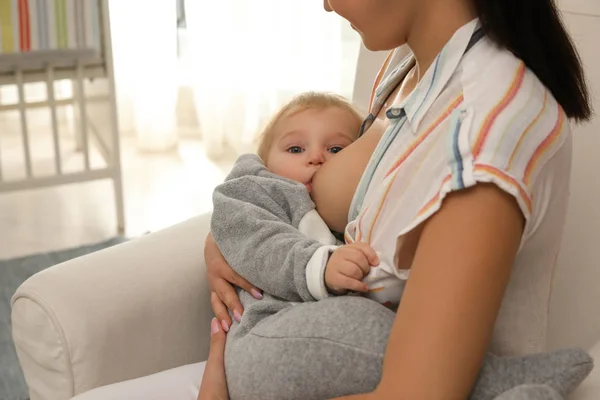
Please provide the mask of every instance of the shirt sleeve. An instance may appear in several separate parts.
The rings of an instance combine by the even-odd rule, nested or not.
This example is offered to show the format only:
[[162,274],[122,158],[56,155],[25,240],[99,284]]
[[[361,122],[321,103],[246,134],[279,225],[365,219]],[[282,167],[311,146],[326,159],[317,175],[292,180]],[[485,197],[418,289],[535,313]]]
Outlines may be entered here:
[[476,101],[466,102],[465,107],[454,111],[450,119],[450,126],[448,159],[450,173],[441,188],[441,194],[471,187],[478,183],[492,183],[515,198],[526,221],[524,238],[529,237],[541,216],[540,208],[535,206],[539,197],[548,196],[548,193],[539,193],[543,185],[537,184],[544,171],[554,156],[570,138],[570,129],[566,114],[550,93],[522,63],[518,68],[511,84],[495,102],[488,104]]

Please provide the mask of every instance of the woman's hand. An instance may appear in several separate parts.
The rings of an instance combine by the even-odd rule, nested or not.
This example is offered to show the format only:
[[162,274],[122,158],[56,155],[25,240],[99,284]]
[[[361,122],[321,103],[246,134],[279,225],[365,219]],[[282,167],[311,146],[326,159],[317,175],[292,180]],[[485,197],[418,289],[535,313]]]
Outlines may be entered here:
[[224,331],[228,332],[231,325],[232,321],[227,310],[231,310],[235,319],[239,322],[244,309],[234,288],[234,285],[243,289],[259,300],[262,298],[261,291],[248,282],[234,271],[224,258],[219,249],[210,232],[205,240],[204,255],[207,270],[208,280],[211,291],[211,302],[213,310]]
[[198,397],[198,400],[228,400],[229,398],[225,372],[224,357],[226,338],[225,332],[221,328],[218,320],[214,318],[211,323],[211,338],[209,356],[206,364]]

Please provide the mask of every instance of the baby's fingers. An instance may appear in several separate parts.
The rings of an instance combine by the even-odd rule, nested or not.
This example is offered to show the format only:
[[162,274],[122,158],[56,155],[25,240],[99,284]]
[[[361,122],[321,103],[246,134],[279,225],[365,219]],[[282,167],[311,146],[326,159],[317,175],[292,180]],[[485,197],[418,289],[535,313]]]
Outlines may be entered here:
[[366,293],[368,290],[368,285],[361,281],[344,275],[339,275],[338,277],[339,283],[339,287],[343,289],[358,292]]
[[343,266],[342,272],[347,276],[356,278],[361,279],[367,275],[370,272],[371,266],[368,259],[361,250],[355,247],[352,247],[345,250],[344,257],[345,263]]
[[361,252],[366,257],[368,261],[371,266],[375,266],[379,265],[380,262],[379,257],[374,249],[369,245],[365,243],[354,243],[353,246],[354,247]]

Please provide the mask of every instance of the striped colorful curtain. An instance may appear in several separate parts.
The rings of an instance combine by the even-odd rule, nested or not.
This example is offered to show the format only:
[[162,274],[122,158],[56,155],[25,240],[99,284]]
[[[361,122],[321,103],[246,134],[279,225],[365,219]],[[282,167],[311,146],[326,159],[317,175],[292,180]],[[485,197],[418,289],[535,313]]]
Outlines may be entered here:
[[27,52],[39,50],[95,48],[99,50],[101,45],[100,10],[99,0],[0,0],[0,53],[6,53]]

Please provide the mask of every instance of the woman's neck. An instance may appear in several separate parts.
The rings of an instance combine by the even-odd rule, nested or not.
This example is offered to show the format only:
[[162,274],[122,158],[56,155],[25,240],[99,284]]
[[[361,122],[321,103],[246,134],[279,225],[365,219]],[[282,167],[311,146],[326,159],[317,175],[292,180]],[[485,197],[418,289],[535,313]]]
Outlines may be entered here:
[[416,59],[419,75],[422,77],[429,68],[437,56],[456,31],[463,26],[477,17],[477,13],[470,1],[462,0],[454,1],[430,1],[429,4],[422,9],[414,20],[407,39],[407,43],[414,54]]

